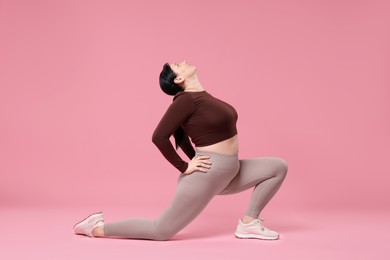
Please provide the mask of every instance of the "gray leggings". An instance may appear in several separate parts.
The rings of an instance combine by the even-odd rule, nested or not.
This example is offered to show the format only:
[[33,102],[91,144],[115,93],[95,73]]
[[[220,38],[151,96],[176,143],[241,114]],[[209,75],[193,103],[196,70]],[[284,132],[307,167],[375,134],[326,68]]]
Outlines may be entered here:
[[280,158],[274,157],[261,157],[249,159],[239,160],[237,155],[225,155],[216,153],[206,152],[198,153],[197,151],[196,156],[203,155],[209,155],[212,163],[211,167],[206,173],[198,171],[188,175],[182,173],[178,178],[178,182],[176,192],[171,203],[162,213],[159,217],[154,220],[139,218],[130,218],[114,222],[105,223],[104,228],[105,236],[111,236],[123,238],[161,240],[168,240],[185,227],[200,214],[210,201],[216,195],[224,195],[237,193],[248,189],[254,187],[246,214],[257,219],[261,211],[279,189],[286,176],[288,167],[286,161]]

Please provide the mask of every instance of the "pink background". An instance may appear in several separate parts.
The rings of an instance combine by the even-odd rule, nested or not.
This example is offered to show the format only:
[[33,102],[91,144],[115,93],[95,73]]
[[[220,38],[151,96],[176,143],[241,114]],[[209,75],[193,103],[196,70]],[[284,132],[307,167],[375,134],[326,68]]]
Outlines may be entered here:
[[[289,163],[289,172],[283,186],[264,211],[270,219],[277,210],[288,227],[285,210],[329,211],[365,209],[362,211],[390,209],[389,170],[388,163],[390,152],[390,48],[390,5],[388,1],[249,1],[188,1],[180,0],[152,1],[48,1],[3,1],[0,5],[0,208],[23,208],[67,209],[71,223],[96,210],[119,207],[105,214],[119,214],[114,219],[145,215],[155,217],[169,204],[174,193],[179,172],[165,160],[151,141],[153,131],[172,99],[159,89],[158,76],[165,62],[179,62],[184,59],[198,67],[199,79],[207,91],[234,106],[239,114],[238,126],[240,145],[240,157],[271,156],[281,157]],[[223,212],[236,221],[246,209],[251,190],[240,194],[216,199],[211,207],[214,212]]]

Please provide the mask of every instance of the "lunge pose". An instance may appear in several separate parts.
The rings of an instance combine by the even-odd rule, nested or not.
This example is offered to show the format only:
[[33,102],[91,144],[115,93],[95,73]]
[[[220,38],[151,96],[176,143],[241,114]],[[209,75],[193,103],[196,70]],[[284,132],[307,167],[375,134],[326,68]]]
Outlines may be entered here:
[[[236,230],[234,234],[238,238],[279,239],[279,234],[265,227],[263,221],[259,216],[263,209],[279,189],[286,176],[288,168],[286,161],[277,157],[260,157],[248,159],[238,159],[238,139],[236,125],[238,115],[235,109],[227,103],[215,97],[204,89],[197,77],[197,68],[184,61],[179,64],[175,63],[165,63],[159,79],[160,87],[166,94],[174,96],[173,101],[158,124],[151,139],[164,156],[179,172],[176,192],[170,205],[156,219],[131,218],[105,223],[102,211],[92,214],[74,226],[74,233],[94,237],[112,237],[134,239],[169,240],[198,216],[214,196],[238,193],[253,187],[253,191],[246,212],[240,216]],[[176,152],[180,147],[190,160],[183,160]],[[175,139],[176,150],[168,138],[173,135]]]

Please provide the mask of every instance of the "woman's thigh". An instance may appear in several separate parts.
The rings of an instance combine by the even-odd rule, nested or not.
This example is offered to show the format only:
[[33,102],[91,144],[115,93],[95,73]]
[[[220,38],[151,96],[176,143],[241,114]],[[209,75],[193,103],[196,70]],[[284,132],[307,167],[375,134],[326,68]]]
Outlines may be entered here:
[[223,160],[225,158],[214,155],[209,157],[212,162],[212,166],[206,173],[198,171],[191,174],[182,174],[179,176],[177,185],[176,192],[171,203],[156,220],[157,225],[161,232],[166,233],[174,233],[186,226],[188,224],[205,208],[212,198],[228,185],[237,173],[239,168],[239,164],[238,157],[235,162],[234,159],[230,158]]
[[218,194],[220,195],[224,195],[237,193],[248,189],[255,186],[263,181],[274,177],[280,172],[286,171],[287,165],[286,161],[278,157],[256,157],[258,158],[243,159],[239,160],[240,164],[240,168],[238,173],[228,185]]

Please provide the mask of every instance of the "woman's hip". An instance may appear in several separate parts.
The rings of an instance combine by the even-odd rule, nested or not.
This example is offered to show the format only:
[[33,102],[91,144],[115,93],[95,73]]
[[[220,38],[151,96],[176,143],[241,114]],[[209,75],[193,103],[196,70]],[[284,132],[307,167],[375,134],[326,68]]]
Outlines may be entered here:
[[234,174],[238,172],[240,165],[238,154],[228,155],[213,152],[209,152],[204,151],[200,152],[196,152],[195,156],[209,156],[209,160],[211,161],[210,169],[206,171],[212,173],[217,172],[221,172],[221,174],[227,174],[229,173]]

